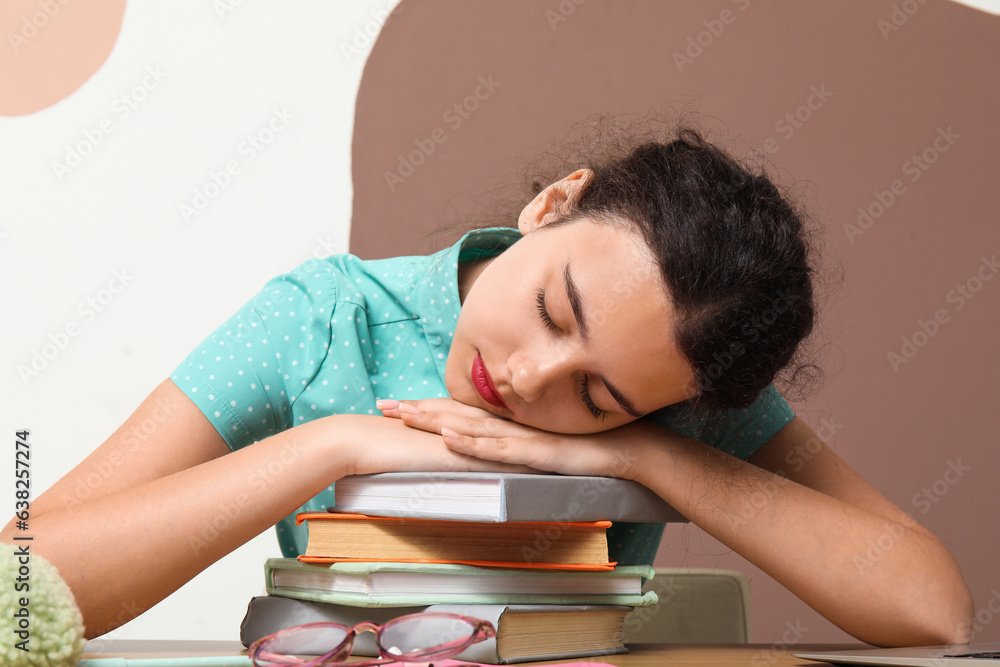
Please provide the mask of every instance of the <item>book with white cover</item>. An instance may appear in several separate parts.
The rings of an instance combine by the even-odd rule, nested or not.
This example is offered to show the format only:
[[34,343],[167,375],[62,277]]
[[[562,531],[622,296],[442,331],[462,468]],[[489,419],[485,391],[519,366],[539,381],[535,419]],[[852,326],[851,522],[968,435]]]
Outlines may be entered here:
[[265,583],[268,594],[301,599],[369,607],[441,604],[600,604],[639,606],[655,604],[658,599],[653,591],[641,592],[643,580],[653,578],[653,567],[639,565],[619,566],[613,570],[593,572],[569,572],[558,570],[529,570],[477,567],[469,565],[431,563],[342,562],[326,565],[303,563],[291,558],[270,558],[265,565]]
[[385,473],[345,477],[334,484],[335,506],[331,511],[360,513],[375,516],[493,522],[582,521],[609,520],[615,522],[687,522],[686,518],[652,491],[634,481],[608,477],[513,473],[426,472],[422,473]]

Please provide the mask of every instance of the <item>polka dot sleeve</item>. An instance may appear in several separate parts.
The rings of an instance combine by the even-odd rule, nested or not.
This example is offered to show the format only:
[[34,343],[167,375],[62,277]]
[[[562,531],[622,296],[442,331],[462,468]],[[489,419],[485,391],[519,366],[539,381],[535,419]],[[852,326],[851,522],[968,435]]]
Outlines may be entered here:
[[294,271],[271,280],[258,295],[242,307],[194,350],[175,370],[170,378],[198,407],[212,423],[233,451],[292,427],[292,404],[316,373],[330,345],[330,318],[336,299],[336,283],[328,268],[309,262]]
[[795,413],[773,385],[769,385],[747,409],[729,410],[710,422],[695,419],[681,409],[666,409],[648,417],[668,427],[744,460],[748,458],[794,418]]

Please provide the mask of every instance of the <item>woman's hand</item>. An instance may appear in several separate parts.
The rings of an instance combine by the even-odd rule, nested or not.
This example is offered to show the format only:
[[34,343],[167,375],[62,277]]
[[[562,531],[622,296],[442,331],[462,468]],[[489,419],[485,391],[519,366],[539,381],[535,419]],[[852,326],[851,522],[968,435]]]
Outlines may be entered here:
[[633,478],[642,445],[650,442],[647,423],[639,421],[608,431],[583,435],[571,435],[548,432],[500,418],[490,412],[447,398],[410,401],[379,400],[378,405],[384,416],[398,418],[408,427],[441,435],[448,448],[457,453],[484,460],[527,466],[535,470],[572,475],[588,475]]
[[398,419],[392,419],[377,415],[354,415],[346,414],[322,418],[296,427],[313,431],[320,440],[332,440],[338,442],[344,475],[398,472],[450,471],[539,472],[525,466],[474,457],[448,447],[439,434],[411,428]]

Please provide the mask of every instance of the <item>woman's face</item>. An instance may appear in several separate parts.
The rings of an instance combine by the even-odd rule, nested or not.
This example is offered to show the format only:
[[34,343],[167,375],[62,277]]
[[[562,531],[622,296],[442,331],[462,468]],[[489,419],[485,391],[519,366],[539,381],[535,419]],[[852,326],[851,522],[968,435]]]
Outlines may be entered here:
[[486,265],[467,288],[446,366],[445,383],[452,398],[527,425],[554,432],[585,433],[611,429],[660,408],[687,399],[695,376],[673,341],[674,315],[651,253],[639,237],[621,226],[597,223],[586,218],[554,227],[520,225],[524,237]]

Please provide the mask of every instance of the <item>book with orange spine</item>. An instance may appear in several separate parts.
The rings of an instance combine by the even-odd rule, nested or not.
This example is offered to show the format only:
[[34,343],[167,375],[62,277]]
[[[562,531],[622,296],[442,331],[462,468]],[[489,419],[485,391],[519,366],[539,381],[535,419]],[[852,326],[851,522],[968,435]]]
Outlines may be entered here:
[[309,536],[306,553],[298,560],[311,563],[361,562],[453,563],[486,567],[509,567],[531,569],[557,569],[591,571],[613,570],[616,564],[608,559],[607,529],[611,526],[611,521],[565,522],[481,522],[379,517],[348,513],[308,512],[297,515],[296,522],[308,524]]

